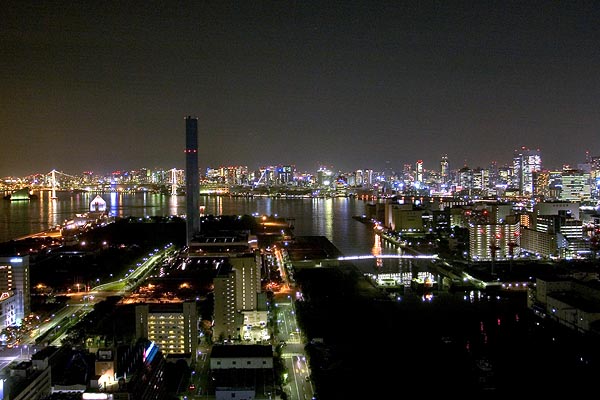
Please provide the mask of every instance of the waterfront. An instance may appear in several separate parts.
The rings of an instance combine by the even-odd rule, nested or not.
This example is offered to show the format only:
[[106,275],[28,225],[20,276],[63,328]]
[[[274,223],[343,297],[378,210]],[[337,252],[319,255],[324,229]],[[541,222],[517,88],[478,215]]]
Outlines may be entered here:
[[[262,197],[199,196],[205,214],[222,215],[238,215],[245,214],[276,215],[283,218],[290,218],[290,222],[294,227],[294,235],[308,235],[325,236],[346,255],[357,254],[369,254],[373,246],[373,234],[369,227],[352,219],[354,215],[364,214],[365,202],[355,198],[308,198],[286,199]],[[3,200],[0,211],[0,243],[48,229],[89,210],[89,204],[97,194],[60,192],[56,201],[50,200],[50,192],[42,191],[37,200],[13,202]],[[127,194],[111,192],[99,195],[106,201],[107,209],[111,216],[123,217],[128,216],[164,216],[185,214],[185,196],[172,196],[144,192]]]
[[[406,291],[396,301],[374,302],[369,299],[341,296],[352,291],[341,290],[343,282],[336,282],[334,273],[323,268],[324,274],[314,276],[313,282],[320,282],[322,292],[311,297],[323,296],[323,301],[313,304],[310,315],[319,315],[319,335],[325,336],[328,354],[338,362],[337,366],[323,371],[320,382],[323,398],[334,398],[348,380],[358,382],[367,396],[369,390],[390,393],[396,393],[395,379],[402,377],[403,381],[425,388],[433,381],[447,392],[469,393],[480,387],[471,379],[480,377],[473,370],[476,361],[490,360],[495,378],[482,389],[495,389],[506,394],[521,384],[522,393],[536,393],[550,374],[560,375],[563,381],[558,388],[568,388],[576,394],[586,379],[598,371],[596,353],[597,348],[586,348],[586,342],[579,337],[562,332],[558,334],[536,320],[526,308],[524,292],[507,295],[478,292],[452,293],[437,291],[426,293]],[[364,214],[365,201],[353,198],[286,199],[200,196],[205,214],[235,215],[240,214],[276,215],[290,220],[296,236],[325,236],[345,255],[398,254],[397,248],[381,241],[369,225],[356,221],[353,216]],[[48,193],[42,193],[38,200],[27,202],[3,202],[0,224],[4,241],[47,229],[88,210],[88,205],[96,194],[80,193],[76,194],[60,193],[57,201],[51,201]],[[185,198],[146,193],[126,194],[109,193],[103,196],[111,215],[122,217],[182,215],[185,211]],[[427,270],[428,261],[395,260],[366,260],[356,264],[362,272],[414,273]],[[379,389],[371,387],[376,381]]]

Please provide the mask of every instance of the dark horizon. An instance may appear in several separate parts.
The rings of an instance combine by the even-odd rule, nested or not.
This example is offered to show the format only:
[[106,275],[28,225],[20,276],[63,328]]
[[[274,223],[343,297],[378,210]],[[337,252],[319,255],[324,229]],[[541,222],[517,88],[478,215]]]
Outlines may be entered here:
[[337,170],[370,169],[398,171],[422,158],[426,169],[437,169],[441,155],[447,155],[452,169],[462,166],[485,167],[495,160],[500,165],[510,163],[514,150],[523,146],[542,150],[543,166],[550,169],[584,162],[587,150],[591,156],[600,155],[597,134],[600,118],[596,105],[600,91],[599,4],[592,2],[434,2],[430,1],[264,2],[223,2],[190,4],[185,7],[160,2],[141,6],[131,3],[94,3],[7,1],[0,19],[1,32],[0,93],[4,99],[0,113],[0,132],[5,150],[0,165],[0,176],[23,176],[42,171],[105,171],[146,167],[183,168],[185,141],[182,119],[187,115],[198,115],[200,168],[246,164],[251,170],[263,165],[294,164],[301,171],[316,170],[319,165],[331,165]]

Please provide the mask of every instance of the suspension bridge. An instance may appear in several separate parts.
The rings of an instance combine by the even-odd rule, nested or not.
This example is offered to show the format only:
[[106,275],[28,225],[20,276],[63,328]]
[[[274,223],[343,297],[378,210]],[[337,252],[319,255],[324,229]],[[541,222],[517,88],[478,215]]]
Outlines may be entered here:
[[[40,190],[51,190],[51,199],[56,201],[57,197],[56,192],[62,188],[64,184],[60,181],[67,181],[71,182],[78,181],[82,178],[80,178],[54,169],[49,172],[43,175],[44,178],[40,184],[41,185]],[[59,177],[64,179],[59,180]],[[45,188],[44,185],[48,185]]]
[[[57,199],[57,192],[67,190],[76,190],[93,191],[97,190],[108,191],[117,191],[126,190],[133,185],[149,188],[149,190],[156,190],[158,185],[150,183],[138,183],[116,180],[107,180],[96,182],[88,175],[74,176],[54,169],[46,173],[37,175],[36,182],[32,185],[34,190],[47,191],[51,191],[51,199]],[[184,174],[184,170],[174,168],[168,171],[168,177],[165,185],[170,194],[174,196],[180,194],[180,190],[184,183],[185,178]]]

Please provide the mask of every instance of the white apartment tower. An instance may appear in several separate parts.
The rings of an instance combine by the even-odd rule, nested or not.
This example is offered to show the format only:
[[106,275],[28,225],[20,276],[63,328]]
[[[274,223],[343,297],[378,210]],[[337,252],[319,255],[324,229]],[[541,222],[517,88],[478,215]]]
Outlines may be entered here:
[[469,226],[469,233],[470,253],[471,259],[476,261],[503,260],[518,256],[520,249],[520,222],[513,223],[474,224]]
[[22,321],[31,312],[30,303],[30,283],[29,260],[29,256],[13,256],[9,257],[0,257],[0,301],[5,301],[10,297],[14,297],[11,301],[14,305],[10,307],[11,311],[10,324],[20,325]]
[[156,343],[164,354],[189,354],[192,359],[195,359],[198,339],[198,317],[195,301],[185,301],[187,302],[173,303],[145,304],[136,306],[136,337],[141,338],[146,338]]
[[257,306],[257,295],[261,290],[259,264],[254,256],[245,255],[240,257],[230,257],[229,261],[235,273],[236,299],[236,311],[247,311],[256,310]]
[[217,275],[214,279],[214,311],[213,340],[220,341],[223,339],[235,338],[239,335],[238,326],[238,320],[236,306],[236,278],[235,271],[228,265],[223,265],[218,271]]
[[257,258],[258,254],[253,252],[227,258],[229,263],[222,266],[214,279],[214,295],[215,296],[213,338],[218,341],[224,339],[237,338],[240,333],[239,329],[243,321],[243,311],[257,311],[258,295],[261,291],[259,262]]

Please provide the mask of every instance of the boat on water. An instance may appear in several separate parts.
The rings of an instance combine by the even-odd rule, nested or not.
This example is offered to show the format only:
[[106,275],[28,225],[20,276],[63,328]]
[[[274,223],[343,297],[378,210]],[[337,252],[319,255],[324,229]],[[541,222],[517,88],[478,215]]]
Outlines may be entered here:
[[26,201],[33,200],[38,198],[38,196],[30,192],[29,188],[24,188],[17,190],[14,192],[5,196],[4,197],[5,200],[16,201]]
[[429,277],[424,278],[416,277],[417,278],[412,278],[411,283],[411,288],[414,290],[418,291],[422,291],[437,290],[438,288],[438,282],[434,280]]

